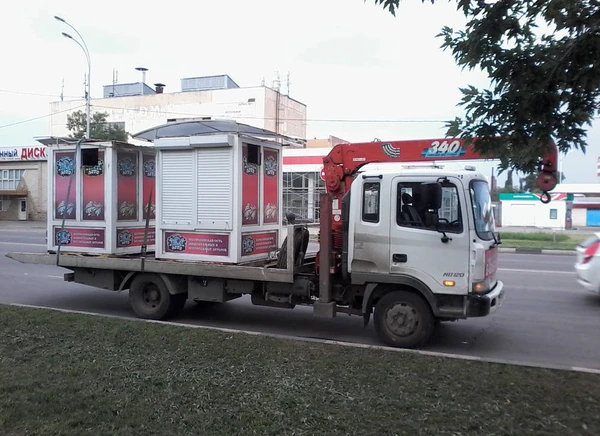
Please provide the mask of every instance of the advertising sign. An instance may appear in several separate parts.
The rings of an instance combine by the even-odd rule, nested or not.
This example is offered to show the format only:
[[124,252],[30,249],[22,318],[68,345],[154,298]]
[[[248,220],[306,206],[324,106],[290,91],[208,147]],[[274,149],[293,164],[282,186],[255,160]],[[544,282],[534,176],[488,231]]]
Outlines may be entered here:
[[104,248],[105,242],[105,229],[83,228],[69,228],[61,229],[61,227],[54,227],[54,241],[56,245],[71,247],[96,248]]
[[[76,201],[75,156],[75,152],[58,152],[55,154],[54,179],[54,218],[58,220],[64,218],[70,220],[76,219]],[[69,180],[73,175],[69,197],[67,199],[67,194],[69,186]]]
[[242,164],[242,225],[249,225],[258,224],[259,220],[258,212],[259,196],[259,165],[248,163],[248,145],[244,144],[242,148],[243,157]]
[[164,249],[166,253],[175,253],[200,255],[219,256],[227,257],[229,254],[229,235],[179,232],[165,232],[165,244]]
[[149,208],[149,219],[155,219],[155,212],[156,208],[155,203],[155,157],[151,155],[143,155],[143,195],[142,199],[143,205],[143,219],[147,219],[147,212]]
[[46,147],[42,146],[32,146],[28,147],[24,146],[15,146],[13,147],[0,147],[0,162],[5,161],[43,161],[47,160]]
[[279,214],[278,211],[278,191],[279,169],[279,158],[278,151],[265,148],[264,151],[264,174],[263,193],[264,215],[264,223],[277,223]]
[[270,231],[272,232],[250,233],[242,234],[241,244],[242,250],[242,256],[248,256],[260,254],[266,254],[278,250],[277,241],[277,231]]
[[138,154],[134,152],[123,152],[119,151],[117,155],[117,221],[138,221],[138,184],[137,182]]
[[[133,247],[140,247],[144,244],[144,240],[145,228],[121,228],[117,229],[116,234],[116,244],[118,248]],[[155,245],[155,228],[149,226],[146,246]]]
[[83,167],[82,182],[82,204],[83,210],[81,216],[83,220],[92,220],[102,221],[105,217],[105,199],[104,194],[105,190],[104,181],[104,152],[99,150],[98,155],[98,166],[87,166]]

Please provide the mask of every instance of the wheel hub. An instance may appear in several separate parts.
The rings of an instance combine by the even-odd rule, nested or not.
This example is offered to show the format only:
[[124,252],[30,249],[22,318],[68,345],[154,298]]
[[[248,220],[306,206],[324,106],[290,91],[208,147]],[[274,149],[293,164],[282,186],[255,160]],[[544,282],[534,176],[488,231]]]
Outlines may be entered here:
[[153,307],[157,305],[159,303],[160,299],[160,293],[158,289],[154,286],[148,285],[144,290],[143,295],[143,299],[147,305],[149,305]]
[[392,333],[399,336],[407,336],[413,333],[417,328],[419,324],[419,319],[417,313],[413,308],[406,304],[398,303],[388,309],[385,320],[387,326]]

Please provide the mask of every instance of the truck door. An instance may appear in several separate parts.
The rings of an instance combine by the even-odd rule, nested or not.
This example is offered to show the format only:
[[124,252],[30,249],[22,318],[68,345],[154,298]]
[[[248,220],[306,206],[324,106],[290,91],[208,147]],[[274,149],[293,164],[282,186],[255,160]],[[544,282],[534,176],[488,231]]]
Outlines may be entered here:
[[450,178],[442,186],[442,206],[438,212],[439,222],[438,229],[444,230],[449,240],[442,242],[444,235],[436,229],[435,214],[424,211],[420,188],[422,182],[435,182],[435,179],[418,179],[399,176],[393,179],[391,192],[390,241],[390,273],[394,275],[405,275],[413,277],[423,282],[435,293],[458,294],[466,294],[469,289],[469,243],[468,218],[464,190],[460,179]]

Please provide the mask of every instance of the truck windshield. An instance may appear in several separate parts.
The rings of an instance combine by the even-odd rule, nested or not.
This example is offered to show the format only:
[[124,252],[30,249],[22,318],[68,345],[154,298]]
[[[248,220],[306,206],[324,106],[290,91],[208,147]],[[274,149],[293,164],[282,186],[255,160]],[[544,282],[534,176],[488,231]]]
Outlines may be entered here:
[[471,183],[470,191],[472,203],[472,207],[474,216],[475,228],[478,237],[484,240],[493,240],[495,228],[494,217],[492,208],[492,204],[488,182],[481,180],[476,180]]

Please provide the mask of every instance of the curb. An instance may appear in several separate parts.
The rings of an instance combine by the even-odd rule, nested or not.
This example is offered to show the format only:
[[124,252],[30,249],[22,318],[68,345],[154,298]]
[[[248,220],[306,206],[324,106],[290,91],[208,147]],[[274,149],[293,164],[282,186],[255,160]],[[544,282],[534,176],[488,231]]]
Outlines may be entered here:
[[515,248],[498,248],[500,253],[526,254],[532,254],[555,255],[568,255],[572,256],[577,254],[577,252],[573,250],[564,250],[542,249],[537,249]]

